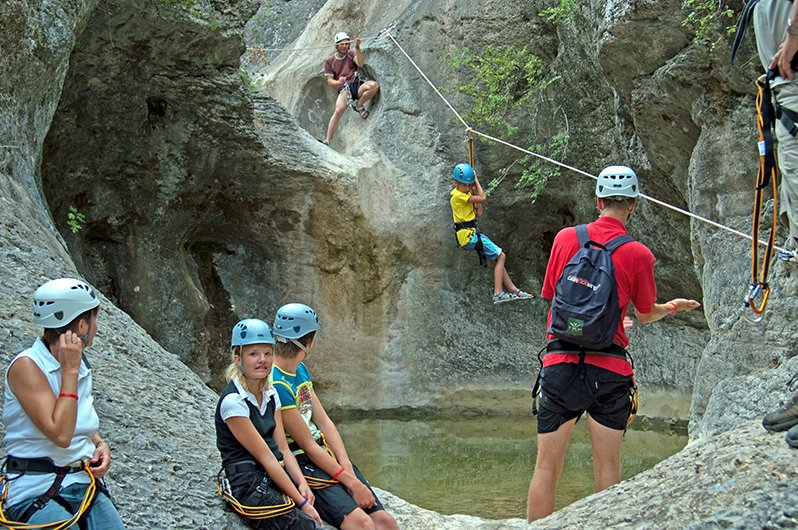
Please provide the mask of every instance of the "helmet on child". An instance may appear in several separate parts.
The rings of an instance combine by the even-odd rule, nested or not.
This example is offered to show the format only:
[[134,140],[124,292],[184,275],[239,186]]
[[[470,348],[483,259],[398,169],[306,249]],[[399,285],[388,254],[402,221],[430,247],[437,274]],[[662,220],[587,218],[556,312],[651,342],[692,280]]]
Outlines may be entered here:
[[596,196],[600,198],[611,197],[620,197],[637,198],[639,195],[639,188],[637,176],[633,170],[626,166],[609,166],[601,171],[598,177],[596,187]]
[[241,346],[255,344],[274,344],[275,340],[271,329],[265,321],[259,319],[251,318],[242,320],[235,325],[232,330],[231,347]]
[[347,40],[345,41],[351,40],[349,36],[346,32],[339,32],[334,36],[335,45],[337,45],[341,42]]
[[278,308],[273,327],[275,336],[279,338],[290,339],[298,339],[312,332],[319,330],[318,318],[315,311],[308,306],[300,303],[290,303]]
[[47,328],[60,328],[66,326],[83,313],[99,306],[100,302],[93,288],[83,281],[69,278],[62,278],[47,282],[35,290],[33,298],[33,315],[36,326]]
[[473,184],[475,181],[475,173],[473,169],[468,163],[462,163],[457,165],[454,169],[453,176],[454,180],[466,184]]

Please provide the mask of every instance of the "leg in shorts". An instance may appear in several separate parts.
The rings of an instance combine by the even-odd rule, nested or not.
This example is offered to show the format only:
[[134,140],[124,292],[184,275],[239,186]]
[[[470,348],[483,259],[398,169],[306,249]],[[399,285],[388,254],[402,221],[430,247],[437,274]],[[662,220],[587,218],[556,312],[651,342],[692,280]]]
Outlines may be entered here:
[[[348,490],[342,484],[338,483],[329,487],[313,490],[316,500],[314,506],[323,520],[339,529],[345,517],[359,507],[349,494]],[[331,480],[330,476],[322,470],[317,468],[315,464],[303,453],[295,456],[304,476],[326,480]],[[385,509],[383,505],[357,467],[353,465],[355,474],[359,480],[369,488],[376,501],[374,506],[363,511],[369,514]]]
[[632,377],[624,376],[583,362],[578,364],[572,363],[563,363],[544,367],[541,374],[540,411],[538,418],[538,433],[542,434],[556,431],[563,424],[587,412],[598,423],[612,429],[625,430],[631,407],[631,399]]
[[[483,233],[480,233],[479,237],[481,237],[483,246],[483,251],[485,255],[489,260],[494,261],[501,255],[502,251],[501,247],[498,247],[488,236]],[[473,250],[477,243],[477,234],[473,234],[471,241],[462,247],[467,250]]]

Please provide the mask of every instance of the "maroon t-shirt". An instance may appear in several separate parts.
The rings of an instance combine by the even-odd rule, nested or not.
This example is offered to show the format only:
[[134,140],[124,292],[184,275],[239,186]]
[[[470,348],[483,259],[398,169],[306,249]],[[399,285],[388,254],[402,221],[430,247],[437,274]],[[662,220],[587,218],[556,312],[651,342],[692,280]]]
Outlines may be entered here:
[[350,50],[343,58],[339,58],[336,53],[329,57],[325,61],[323,75],[326,77],[331,77],[335,80],[344,79],[349,82],[353,82],[358,67],[355,61],[355,50]]
[[[656,286],[654,278],[654,257],[650,250],[640,242],[633,241],[619,247],[612,255],[617,287],[619,304],[621,311],[621,321],[615,334],[614,343],[626,347],[629,341],[624,329],[622,320],[626,314],[630,300],[639,313],[650,313],[656,300]],[[565,266],[576,253],[579,247],[575,227],[569,227],[560,231],[555,238],[547,268],[541,293],[542,298],[550,299],[554,297],[556,284]],[[596,221],[587,225],[589,237],[595,242],[603,244],[618,236],[627,234],[624,223],[610,217],[601,217]],[[592,364],[623,375],[632,375],[632,368],[625,359],[602,355],[586,355],[585,363]],[[567,362],[577,363],[579,356],[575,354],[547,354],[544,358],[544,366]],[[551,325],[551,308],[548,315],[547,328]],[[549,334],[548,340],[556,338]]]

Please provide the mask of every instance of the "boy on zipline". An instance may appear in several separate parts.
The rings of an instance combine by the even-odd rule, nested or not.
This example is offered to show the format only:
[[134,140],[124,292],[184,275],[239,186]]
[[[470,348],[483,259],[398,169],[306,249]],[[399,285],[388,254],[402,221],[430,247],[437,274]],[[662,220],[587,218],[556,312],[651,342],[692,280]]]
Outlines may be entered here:
[[459,246],[467,250],[474,250],[479,254],[480,264],[484,264],[487,259],[495,261],[493,274],[494,278],[494,286],[493,303],[497,304],[513,300],[532,298],[531,295],[517,288],[513,283],[505,269],[506,254],[487,236],[479,231],[477,227],[476,217],[481,213],[482,204],[486,202],[487,198],[480,184],[472,167],[468,164],[463,163],[457,165],[454,170],[453,179],[454,188],[450,193],[450,204],[452,209],[454,225]]

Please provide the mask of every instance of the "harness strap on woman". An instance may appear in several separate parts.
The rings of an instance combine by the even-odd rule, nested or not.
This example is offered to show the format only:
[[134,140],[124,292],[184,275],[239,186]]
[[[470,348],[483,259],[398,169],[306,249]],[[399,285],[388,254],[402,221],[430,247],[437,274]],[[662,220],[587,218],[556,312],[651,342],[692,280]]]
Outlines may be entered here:
[[[0,523],[11,530],[45,529],[60,530],[69,528],[79,523],[84,515],[89,512],[96,496],[97,482],[89,467],[89,460],[79,460],[65,466],[57,466],[48,458],[38,458],[26,459],[8,456],[2,466],[3,472],[0,476],[0,483],[2,487],[0,494]],[[7,472],[22,474],[28,473],[35,474],[54,474],[55,478],[48,490],[37,498],[20,517],[21,521],[12,521],[7,518],[2,506],[7,496],[9,484]],[[67,474],[80,472],[84,471],[90,476],[90,481],[80,505],[70,518],[40,525],[29,525],[25,523],[51,500],[58,503],[71,513],[73,509],[58,494],[62,483]]]

